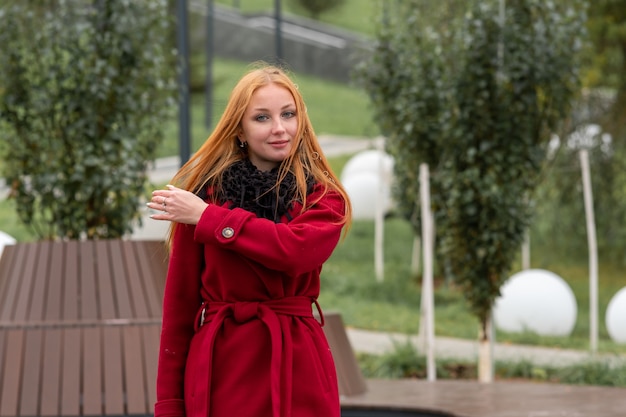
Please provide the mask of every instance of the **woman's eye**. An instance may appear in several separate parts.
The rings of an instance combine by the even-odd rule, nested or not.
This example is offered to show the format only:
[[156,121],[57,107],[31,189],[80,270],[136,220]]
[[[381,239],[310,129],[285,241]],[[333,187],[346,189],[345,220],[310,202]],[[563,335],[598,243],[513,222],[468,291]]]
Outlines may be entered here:
[[285,111],[287,112],[283,112],[282,115],[283,118],[290,118],[294,117],[296,113],[293,111]]
[[260,121],[265,121],[269,119],[270,118],[266,115],[258,115],[255,119],[255,120]]

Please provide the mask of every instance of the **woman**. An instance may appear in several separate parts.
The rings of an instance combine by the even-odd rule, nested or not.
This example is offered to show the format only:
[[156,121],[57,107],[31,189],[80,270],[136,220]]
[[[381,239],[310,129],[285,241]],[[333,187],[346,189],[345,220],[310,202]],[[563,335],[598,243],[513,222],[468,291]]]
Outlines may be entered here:
[[155,416],[221,417],[340,416],[336,376],[333,359],[319,322],[314,318],[312,306],[316,307],[323,325],[323,316],[317,302],[320,286],[320,270],[337,244],[343,228],[349,226],[351,210],[347,196],[325,160],[307,114],[303,99],[296,86],[280,68],[264,66],[245,75],[234,88],[224,113],[214,131],[189,162],[182,167],[166,190],[156,190],[148,206],[158,212],[152,218],[173,222],[169,241],[171,249],[164,301]]

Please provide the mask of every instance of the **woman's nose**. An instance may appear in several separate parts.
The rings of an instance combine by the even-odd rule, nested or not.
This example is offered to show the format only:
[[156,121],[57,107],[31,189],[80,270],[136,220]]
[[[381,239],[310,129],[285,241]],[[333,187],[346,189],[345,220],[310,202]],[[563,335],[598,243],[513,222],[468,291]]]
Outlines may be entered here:
[[273,132],[276,133],[282,133],[286,130],[285,129],[283,125],[283,121],[280,118],[276,118],[274,119],[273,128]]

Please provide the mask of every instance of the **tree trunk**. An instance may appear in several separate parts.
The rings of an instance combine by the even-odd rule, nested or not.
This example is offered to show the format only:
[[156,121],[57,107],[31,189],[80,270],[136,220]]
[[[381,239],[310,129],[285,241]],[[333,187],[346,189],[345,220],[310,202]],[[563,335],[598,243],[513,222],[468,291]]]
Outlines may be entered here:
[[494,374],[492,348],[492,339],[493,335],[490,316],[481,323],[479,335],[479,347],[478,351],[479,355],[478,362],[478,380],[482,383],[492,383]]

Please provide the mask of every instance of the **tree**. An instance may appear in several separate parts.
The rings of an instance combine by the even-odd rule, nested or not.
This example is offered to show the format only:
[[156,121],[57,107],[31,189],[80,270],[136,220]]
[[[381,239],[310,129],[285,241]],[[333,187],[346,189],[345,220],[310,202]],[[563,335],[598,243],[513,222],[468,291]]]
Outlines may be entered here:
[[[539,181],[551,132],[557,129],[560,121],[568,116],[571,100],[578,89],[577,52],[580,48],[580,29],[585,16],[568,7],[559,10],[553,3],[539,0],[517,0],[508,2],[503,14],[497,1],[466,3],[468,11],[458,2],[448,2],[438,10],[425,8],[426,1],[404,1],[389,10],[388,23],[384,24],[371,59],[363,65],[360,74],[371,96],[384,133],[388,135],[388,150],[396,158],[395,173],[399,185],[410,190],[407,194],[398,189],[395,194],[406,218],[415,219],[418,215],[416,196],[418,164],[425,162],[431,167],[433,206],[438,231],[439,251],[445,260],[447,269],[466,296],[471,309],[480,322],[480,346],[488,346],[491,308],[516,256],[532,214],[531,206],[533,193]],[[481,381],[490,380],[492,372],[488,357],[481,356]],[[456,18],[444,20],[440,17],[450,13]]]
[[309,13],[312,18],[318,20],[321,14],[339,6],[345,3],[345,0],[292,0],[294,5],[305,10]]
[[133,220],[137,219],[147,177],[147,167],[160,143],[163,123],[173,106],[174,79],[168,28],[167,1],[70,0],[66,1],[4,1],[0,7],[0,44],[0,134],[7,145],[3,148],[3,174],[11,188],[10,197],[15,200],[20,220],[32,228],[40,239],[89,239],[119,237],[130,231]]
[[[580,170],[578,152],[582,147],[587,148],[590,157],[599,252],[601,258],[618,266],[625,266],[626,230],[614,225],[626,222],[626,109],[626,0],[601,0],[584,2],[589,18],[586,25],[589,35],[585,50],[585,65],[583,71],[583,82],[586,92],[580,99],[573,120],[571,131],[561,137],[559,150],[555,154],[551,173],[541,188],[542,198],[538,200],[538,210],[542,211],[541,221],[534,225],[533,240],[544,241],[565,253],[578,253],[584,259],[587,248],[585,229],[580,222],[584,215],[580,186]],[[608,141],[599,135],[592,140],[574,143],[568,138],[569,134],[576,134],[590,124],[599,125],[603,134],[609,134],[613,140]],[[568,229],[567,235],[561,232]]]

